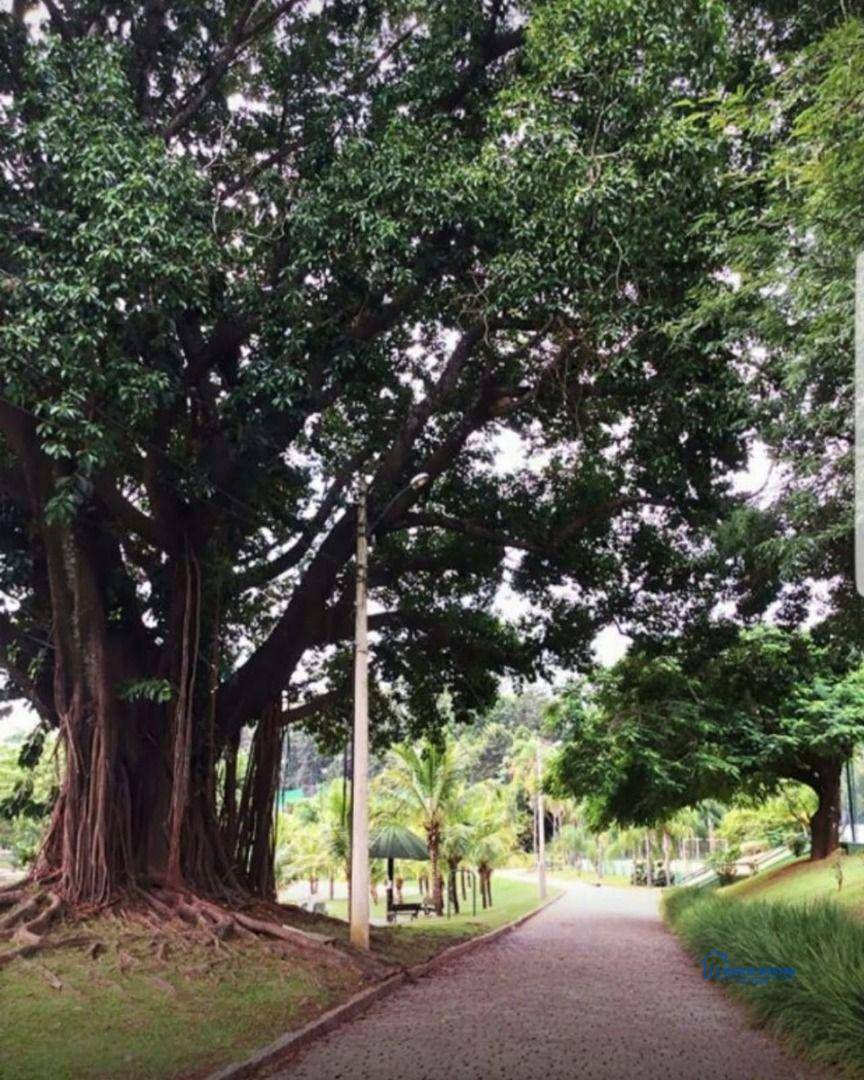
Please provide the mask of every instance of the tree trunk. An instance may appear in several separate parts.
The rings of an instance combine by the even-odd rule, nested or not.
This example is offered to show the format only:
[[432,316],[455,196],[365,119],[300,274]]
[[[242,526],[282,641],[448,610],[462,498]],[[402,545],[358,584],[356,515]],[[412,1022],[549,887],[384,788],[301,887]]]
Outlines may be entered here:
[[[132,888],[166,885],[216,893],[237,885],[216,812],[215,758],[208,707],[209,685],[195,673],[208,662],[199,655],[202,589],[198,561],[187,544],[185,558],[175,558],[170,582],[172,606],[161,647],[155,647],[136,611],[133,585],[126,586],[116,539],[100,532],[83,512],[72,524],[46,526],[42,533],[53,623],[53,699],[65,768],[60,791],[34,872],[36,880],[52,879],[52,888],[70,905],[97,906]],[[170,702],[126,695],[125,688],[148,680],[165,683],[173,689]]]
[[816,792],[818,799],[817,809],[810,819],[811,849],[811,860],[825,859],[838,849],[840,838],[842,760],[828,760],[821,763],[811,771],[809,782]]
[[451,906],[454,913],[459,914],[460,912],[457,877],[459,861],[450,859],[448,862],[449,875],[448,873],[448,888]]
[[432,900],[435,912],[440,917],[443,913],[443,899],[442,880],[439,870],[440,828],[436,822],[427,826],[427,844],[430,860],[430,871],[432,895]]
[[281,764],[281,707],[277,702],[264,713],[256,728],[241,797],[238,833],[234,861],[245,884],[254,894],[267,899],[275,899],[274,857],[275,853],[275,803]]

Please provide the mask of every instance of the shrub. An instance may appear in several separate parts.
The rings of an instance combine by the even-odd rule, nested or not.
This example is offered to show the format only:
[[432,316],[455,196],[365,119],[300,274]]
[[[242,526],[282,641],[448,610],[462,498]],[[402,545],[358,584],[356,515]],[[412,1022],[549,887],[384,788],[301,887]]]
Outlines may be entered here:
[[790,850],[794,856],[799,857],[805,853],[808,841],[806,835],[799,833],[794,833],[787,836],[784,841],[786,845]]
[[742,998],[758,1020],[789,1040],[797,1048],[821,1063],[841,1065],[858,1073],[864,1072],[864,925],[831,901],[808,905],[736,900],[715,890],[675,889],[664,898],[663,914],[693,956],[700,958],[713,948],[728,954],[730,964],[795,967],[795,978],[754,986],[727,984],[731,992]]
[[724,851],[713,852],[706,861],[708,866],[715,871],[721,885],[730,884],[736,880],[736,864],[741,856],[741,850],[736,845]]

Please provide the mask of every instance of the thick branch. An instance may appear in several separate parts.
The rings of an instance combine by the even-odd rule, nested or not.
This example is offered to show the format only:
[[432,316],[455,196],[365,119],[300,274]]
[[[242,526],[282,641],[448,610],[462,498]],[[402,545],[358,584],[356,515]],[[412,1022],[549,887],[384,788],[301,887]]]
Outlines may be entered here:
[[298,539],[283,554],[268,562],[248,569],[238,574],[234,582],[241,591],[249,588],[260,587],[299,564],[310,549],[315,539],[335,509],[348,483],[353,479],[366,456],[365,450],[352,457],[349,461],[336,475],[316,512],[303,529]]
[[435,528],[457,533],[487,542],[502,548],[507,547],[539,553],[543,553],[549,550],[542,545],[514,534],[496,530],[470,520],[432,511],[423,511],[408,514],[385,531],[400,531],[413,528]]
[[260,0],[246,0],[227,41],[217,53],[208,70],[163,130],[162,136],[167,142],[185,128],[215,92],[220,82],[233,63],[253,40],[270,30],[282,16],[301,4],[301,0],[285,0],[250,26],[250,20]]
[[150,545],[168,553],[175,549],[174,538],[162,528],[160,523],[146,514],[124,496],[109,477],[103,475],[96,480],[94,487],[97,497],[112,518],[124,529],[134,534]]
[[280,722],[284,727],[307,718],[336,703],[345,696],[344,690],[332,690],[316,696],[299,705],[294,706],[282,712]]
[[461,105],[474,87],[484,72],[491,64],[522,47],[525,42],[525,31],[519,28],[486,38],[479,46],[460,77],[455,87],[448,93],[443,95],[434,102],[435,111],[449,112]]

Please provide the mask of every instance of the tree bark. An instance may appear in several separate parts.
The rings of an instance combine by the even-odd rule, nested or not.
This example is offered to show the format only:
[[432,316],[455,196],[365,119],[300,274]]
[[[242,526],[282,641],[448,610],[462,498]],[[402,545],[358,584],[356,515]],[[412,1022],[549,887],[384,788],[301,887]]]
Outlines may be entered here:
[[439,870],[440,848],[440,828],[437,823],[432,823],[427,828],[427,847],[429,852],[432,899],[435,912],[440,917],[443,913],[443,899],[442,880]]
[[458,860],[448,860],[448,867],[449,871],[448,878],[448,889],[452,908],[455,914],[460,914],[457,877],[458,871]]
[[841,795],[842,760],[835,759],[821,762],[811,770],[809,782],[816,792],[818,799],[818,806],[810,821],[811,849],[811,860],[817,860],[827,858],[838,849],[840,841]]
[[274,857],[275,853],[275,802],[281,764],[281,705],[277,702],[267,709],[257,724],[241,799],[235,862],[246,885],[254,894],[269,899],[275,899]]

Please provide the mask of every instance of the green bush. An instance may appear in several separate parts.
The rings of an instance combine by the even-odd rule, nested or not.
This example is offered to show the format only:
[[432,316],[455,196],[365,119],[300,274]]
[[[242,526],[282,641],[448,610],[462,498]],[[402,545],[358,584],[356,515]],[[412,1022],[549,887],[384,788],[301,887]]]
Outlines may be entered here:
[[741,857],[741,849],[736,846],[730,846],[726,851],[718,851],[708,856],[706,863],[716,873],[721,885],[733,883],[736,879],[736,863]]
[[806,835],[800,832],[787,835],[784,841],[794,856],[799,857],[805,853],[808,843],[808,839]]
[[845,1067],[854,1075],[864,1076],[864,924],[828,900],[818,904],[793,904],[735,900],[713,889],[676,889],[664,897],[663,914],[693,956],[699,959],[714,948],[724,951],[733,965],[768,965],[795,968],[795,978],[750,986],[730,982],[727,988],[745,1001],[758,1021],[789,1040],[798,1049],[822,1063]]

